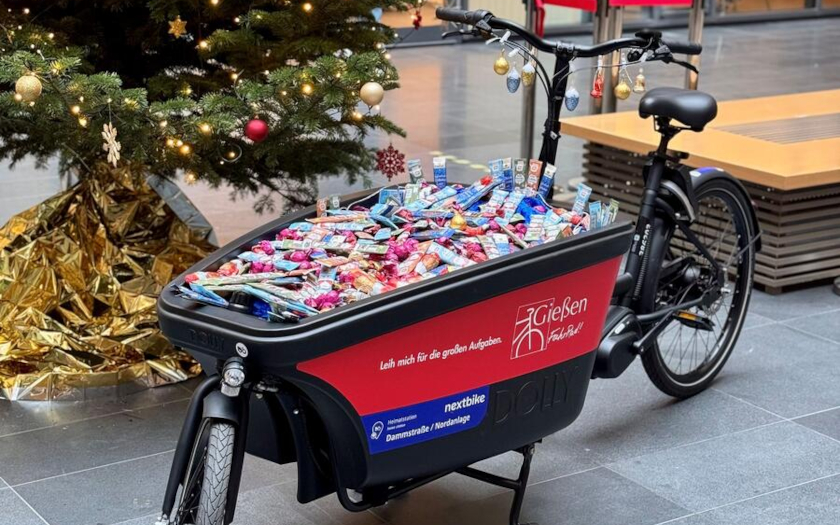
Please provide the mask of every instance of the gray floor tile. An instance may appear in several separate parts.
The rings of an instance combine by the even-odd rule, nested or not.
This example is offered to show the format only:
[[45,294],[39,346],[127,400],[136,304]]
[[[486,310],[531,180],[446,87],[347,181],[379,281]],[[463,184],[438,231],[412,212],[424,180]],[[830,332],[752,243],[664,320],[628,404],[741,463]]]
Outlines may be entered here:
[[[688,514],[686,510],[653,493],[637,484],[606,469],[601,468],[535,485],[529,488],[523,505],[522,522],[536,522],[542,525],[601,525],[654,524]],[[385,506],[388,523],[399,525],[506,525],[512,496],[509,491],[499,495],[455,506],[429,505],[418,511],[408,505],[413,495],[409,494],[404,501],[398,500]]]
[[[506,489],[483,483],[457,474],[453,474],[411,492],[409,496],[400,500],[399,513],[421,514],[430,509],[454,507],[508,492]],[[538,483],[598,467],[593,453],[586,452],[583,446],[575,441],[567,439],[563,431],[548,437],[536,447],[529,483]],[[517,478],[522,462],[522,456],[514,451],[476,463],[472,466],[491,473],[511,478]],[[389,522],[392,518],[391,511],[393,505],[373,510]]]
[[[636,362],[619,379],[597,380],[591,384],[583,412],[576,422],[558,434],[594,453],[603,462],[612,462],[652,452],[762,425],[779,420],[775,416],[737,400],[723,393],[709,390],[687,400],[679,401],[660,392],[648,379],[640,362]],[[722,374],[728,374],[725,367]]]
[[156,513],[159,509],[173,454],[168,453],[154,456],[138,461],[126,462],[49,479],[16,487],[19,494],[52,525],[107,525]]
[[292,491],[284,485],[259,488],[249,492],[241,497],[236,513],[234,525],[333,525],[339,523],[358,525],[377,525],[383,522],[371,513],[354,514],[347,513],[340,522],[335,520],[330,514],[317,505],[313,504],[303,505],[297,502]]
[[767,325],[776,322],[776,321],[768,317],[766,317],[754,312],[750,309],[745,319],[743,328],[745,329],[754,328]]
[[[108,393],[100,391],[99,396],[91,399],[44,402],[25,401],[15,402],[0,400],[0,437],[14,433],[63,424],[68,424],[82,419],[112,414],[122,411],[154,406],[188,398],[190,394],[178,385],[169,385],[161,387],[126,393],[125,389],[108,389]],[[90,388],[89,393],[94,391]]]
[[840,346],[792,329],[782,324],[773,324],[753,329],[744,330],[732,355],[715,384],[715,388],[787,418],[791,418],[834,407],[840,406],[840,358]]
[[644,456],[610,465],[611,469],[647,487],[656,493],[693,511],[697,512],[840,472],[840,443],[791,422],[783,422],[764,427]]
[[840,523],[840,475],[838,475],[776,492],[693,516],[673,522],[673,525],[824,525]]
[[[186,408],[186,401],[129,412],[123,412],[110,416],[8,436],[0,439],[0,475],[12,486],[45,478],[174,449]],[[37,457],[51,458],[48,461],[31,461]]]
[[830,285],[824,285],[790,292],[779,295],[771,295],[755,290],[750,305],[750,311],[778,321],[787,321],[794,318],[808,317],[834,310],[840,309],[840,297],[834,294]]
[[830,410],[811,415],[793,420],[797,423],[805,426],[840,441],[840,408]]
[[45,525],[43,520],[34,512],[12,490],[4,489],[0,491],[0,525]]
[[[786,320],[785,324],[802,331],[840,343],[840,309],[837,310],[787,321]],[[840,297],[835,296],[838,300],[838,308],[840,308]]]

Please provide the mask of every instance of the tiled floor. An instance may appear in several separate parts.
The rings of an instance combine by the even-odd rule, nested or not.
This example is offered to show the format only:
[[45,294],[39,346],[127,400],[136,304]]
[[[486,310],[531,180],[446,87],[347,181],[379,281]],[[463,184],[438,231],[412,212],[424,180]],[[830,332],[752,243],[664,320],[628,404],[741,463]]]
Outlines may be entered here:
[[[731,359],[711,390],[680,403],[667,397],[654,388],[637,362],[620,379],[593,381],[582,416],[574,424],[538,445],[523,518],[544,525],[623,525],[673,523],[680,525],[828,525],[840,522],[840,354],[840,300],[825,286],[774,297],[756,291],[747,326]],[[118,398],[109,397],[67,404],[16,403],[0,405],[0,488],[0,525],[44,524],[65,525],[152,525],[157,511],[192,382]],[[236,524],[247,525],[359,525],[389,523],[395,525],[503,525],[511,497],[506,491],[457,476],[447,477],[371,512],[352,514],[342,510],[334,496],[303,506],[295,501],[295,470],[248,457]],[[513,476],[519,456],[508,454],[485,461],[481,466]]]
[[[840,299],[826,286],[773,297],[757,292],[736,351],[712,389],[687,401],[675,402],[651,386],[638,362],[620,379],[593,382],[583,413],[573,425],[539,444],[523,518],[544,525],[673,524],[680,525],[827,525],[840,523],[840,318]],[[86,402],[0,404],[0,525],[151,525],[157,512],[190,388],[195,382],[119,397],[107,395]],[[394,143],[413,157],[441,149],[469,162],[453,166],[466,177],[480,173],[469,164],[516,152],[519,108],[490,68],[492,54],[479,45],[452,48],[418,48],[393,52],[404,79],[403,90],[390,94],[384,110],[411,131],[410,139]],[[452,475],[370,512],[349,514],[331,496],[304,506],[295,501],[295,470],[248,458],[236,524],[245,525],[325,525],[410,524],[505,525],[509,493]],[[703,86],[722,99],[831,88],[840,85],[840,24],[833,19],[770,25],[718,27],[706,30]],[[58,190],[59,182],[52,173],[22,164],[13,171],[0,171],[0,181],[13,182],[0,197],[0,220]],[[248,202],[229,203],[223,195],[197,187],[188,190],[226,240],[266,220],[250,213]],[[561,173],[566,177],[579,174],[580,146],[572,141],[561,149]],[[681,71],[663,72],[658,65],[645,71],[651,85],[680,82]],[[482,466],[511,475],[518,459],[512,453],[485,461]],[[322,181],[322,191],[347,191],[341,180]],[[224,221],[235,207],[239,225]],[[584,94],[587,74],[574,81]]]

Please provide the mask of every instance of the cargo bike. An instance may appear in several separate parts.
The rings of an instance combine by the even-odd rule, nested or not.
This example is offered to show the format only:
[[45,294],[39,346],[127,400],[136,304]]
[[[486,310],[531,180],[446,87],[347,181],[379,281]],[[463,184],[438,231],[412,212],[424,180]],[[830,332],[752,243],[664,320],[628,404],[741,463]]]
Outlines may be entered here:
[[[453,472],[514,491],[509,524],[518,525],[532,459],[539,440],[571,424],[581,412],[590,378],[617,378],[638,355],[652,381],[665,393],[683,399],[704,390],[723,367],[736,342],[748,307],[759,235],[755,214],[744,188],[726,172],[714,168],[689,169],[666,146],[682,130],[699,131],[716,116],[715,99],[701,92],[662,88],[649,91],[640,102],[641,117],[652,117],[663,140],[644,168],[644,191],[635,225],[626,222],[537,246],[337,308],[294,324],[270,323],[237,310],[196,305],[167,288],[157,304],[163,334],[195,357],[209,374],[194,391],[173,460],[159,524],[223,525],[233,521],[245,452],[279,464],[297,463],[297,500],[303,504],[334,493],[347,511],[364,511]],[[559,117],[570,61],[629,48],[630,60],[678,62],[671,53],[700,54],[700,45],[663,42],[659,33],[650,31],[588,47],[547,41],[487,12],[439,8],[437,18],[470,26],[459,31],[490,38],[496,29],[514,32],[532,47],[556,57],[555,74],[550,76],[536,60],[550,105],[540,160],[554,161],[560,129]],[[217,251],[174,281],[181,285],[187,273],[216,268],[288,224],[314,215],[313,207],[273,221]],[[470,464],[509,451],[518,451],[524,460],[515,480],[478,470]],[[346,197],[343,202],[375,203],[374,193]]]

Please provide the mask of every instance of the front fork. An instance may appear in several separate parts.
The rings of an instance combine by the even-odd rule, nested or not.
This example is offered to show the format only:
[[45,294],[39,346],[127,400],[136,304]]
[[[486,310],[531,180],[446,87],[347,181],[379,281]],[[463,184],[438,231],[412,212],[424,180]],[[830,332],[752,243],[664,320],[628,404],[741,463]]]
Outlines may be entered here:
[[[175,451],[169,477],[164,495],[161,516],[155,525],[171,525],[170,517],[178,518],[173,512],[179,487],[186,478],[187,471],[196,440],[200,438],[198,433],[203,421],[208,419],[228,421],[236,427],[236,436],[227,497],[227,505],[224,523],[229,524],[233,519],[241,478],[247,435],[250,392],[242,389],[246,376],[244,363],[240,357],[229,358],[222,368],[222,373],[209,376],[202,381],[193,393]],[[181,525],[176,522],[172,525]]]

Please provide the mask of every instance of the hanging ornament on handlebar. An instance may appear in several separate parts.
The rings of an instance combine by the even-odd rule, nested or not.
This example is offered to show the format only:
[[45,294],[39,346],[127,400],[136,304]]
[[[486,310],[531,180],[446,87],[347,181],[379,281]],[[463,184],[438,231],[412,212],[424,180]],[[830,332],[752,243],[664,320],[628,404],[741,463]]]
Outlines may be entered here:
[[614,91],[616,98],[623,100],[629,98],[632,92],[629,82],[631,81],[627,67],[627,60],[626,55],[622,53],[620,61],[620,66],[618,78],[619,78],[619,83],[615,86]]
[[510,69],[510,64],[505,56],[503,49],[500,55],[496,60],[493,67],[495,72],[499,75],[503,75],[507,74]]
[[621,100],[625,100],[630,97],[632,91],[628,83],[622,79],[614,88],[614,93],[616,97]]
[[602,98],[603,94],[604,77],[603,64],[603,57],[599,55],[598,59],[598,63],[594,81],[593,82],[593,86],[590,94],[592,98]]
[[531,61],[527,61],[522,69],[521,76],[522,82],[525,87],[529,87],[534,84],[536,76],[536,71],[534,66]]
[[564,96],[564,103],[566,108],[570,111],[574,111],[578,105],[580,101],[580,94],[574,87],[570,87],[566,92]]
[[510,71],[508,75],[506,80],[506,84],[508,91],[512,94],[517,92],[519,88],[522,79],[520,75],[515,66],[513,66]]
[[635,93],[640,94],[646,92],[646,81],[645,77],[643,73],[643,68],[640,68],[638,73],[635,79],[633,90]]

